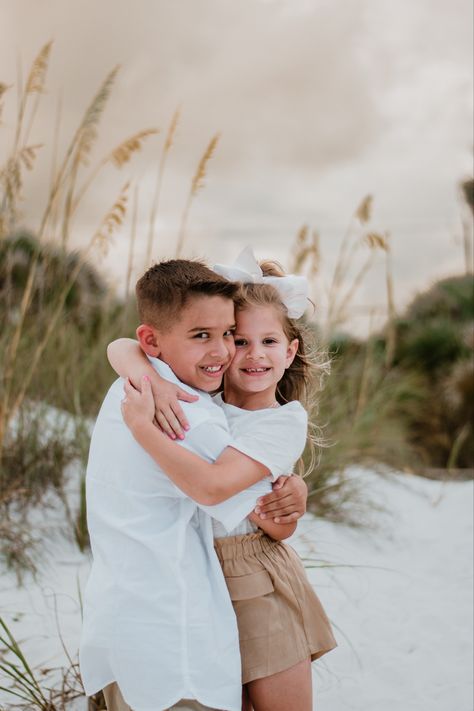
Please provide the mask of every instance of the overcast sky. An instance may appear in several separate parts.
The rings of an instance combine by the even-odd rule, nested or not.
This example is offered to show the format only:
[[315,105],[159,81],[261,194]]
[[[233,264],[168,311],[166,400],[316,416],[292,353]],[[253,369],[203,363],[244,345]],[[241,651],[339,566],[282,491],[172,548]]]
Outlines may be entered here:
[[[43,98],[32,138],[51,147],[58,95],[62,100],[61,145],[72,131],[104,76],[117,63],[122,67],[102,123],[97,157],[140,128],[155,126],[165,130],[176,107],[181,106],[182,118],[165,176],[158,224],[156,258],[172,255],[189,183],[198,161],[212,134],[221,133],[218,149],[208,169],[205,188],[192,206],[186,252],[217,261],[233,259],[245,244],[253,244],[258,257],[276,257],[285,263],[297,228],[305,222],[321,231],[324,274],[329,277],[339,242],[354,209],[366,193],[374,193],[374,227],[392,234],[397,302],[400,308],[416,291],[429,285],[434,278],[463,270],[458,182],[472,173],[472,0],[134,0],[0,0],[0,81],[16,84],[18,55],[25,71],[42,44],[54,39],[47,93]],[[85,242],[128,174],[139,181],[139,223],[136,265],[141,268],[158,157],[163,138],[152,138],[141,155],[121,174],[111,167],[104,174],[85,203],[76,228],[76,242]],[[50,156],[46,150],[25,191],[24,223],[35,229],[48,175]],[[127,235],[119,236],[106,263],[110,279],[118,284],[123,281],[128,243]],[[379,264],[356,299],[358,305],[383,301],[382,268]],[[14,123],[14,94],[4,113],[0,142],[3,153]]]

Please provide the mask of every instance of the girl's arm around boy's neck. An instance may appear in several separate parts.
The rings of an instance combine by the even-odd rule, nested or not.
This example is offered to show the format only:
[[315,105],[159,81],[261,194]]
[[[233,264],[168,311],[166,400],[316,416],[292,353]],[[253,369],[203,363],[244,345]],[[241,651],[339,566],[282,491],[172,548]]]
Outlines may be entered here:
[[119,338],[112,342],[107,347],[107,357],[111,366],[120,377],[124,378],[128,377],[136,389],[141,390],[141,380],[144,375],[151,377],[157,375],[155,370],[140,347],[137,341],[130,338]]
[[141,390],[142,376],[147,376],[150,381],[155,403],[155,418],[165,433],[173,439],[184,439],[184,431],[189,429],[189,423],[178,401],[195,402],[200,398],[161,377],[151,364],[138,342],[129,338],[120,338],[109,344],[107,348],[107,356],[110,364],[119,376],[129,380],[137,390]]

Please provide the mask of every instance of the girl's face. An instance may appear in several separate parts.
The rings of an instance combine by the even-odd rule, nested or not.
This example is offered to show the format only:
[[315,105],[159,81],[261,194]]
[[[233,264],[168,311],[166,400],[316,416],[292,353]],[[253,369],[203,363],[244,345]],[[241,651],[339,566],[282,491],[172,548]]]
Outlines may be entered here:
[[277,385],[283,376],[285,369],[289,367],[294,359],[298,346],[298,339],[293,340],[290,344],[284,332],[279,313],[274,306],[250,306],[236,313],[236,330],[234,336],[236,353],[225,375],[226,387],[235,392],[260,394],[264,399],[267,395],[270,402],[263,406],[273,405]]

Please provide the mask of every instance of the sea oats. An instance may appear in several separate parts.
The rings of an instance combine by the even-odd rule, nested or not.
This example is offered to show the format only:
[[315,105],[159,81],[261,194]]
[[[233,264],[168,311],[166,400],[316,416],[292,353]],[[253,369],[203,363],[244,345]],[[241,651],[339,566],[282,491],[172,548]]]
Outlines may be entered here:
[[185,239],[185,231],[191,205],[193,198],[204,185],[204,179],[206,176],[206,168],[208,163],[213,156],[221,134],[216,134],[212,138],[199,162],[197,169],[193,177],[189,193],[182,216],[175,255],[178,259],[181,255]]
[[354,214],[355,218],[359,220],[361,224],[366,224],[370,221],[372,213],[373,196],[369,194],[362,201]]
[[119,69],[117,65],[113,70],[109,73],[91,102],[85,113],[79,129],[75,153],[75,158],[78,162],[87,163],[91,151],[97,137],[97,128],[111,92],[114,83]]
[[387,314],[385,364],[387,369],[391,367],[395,353],[397,343],[396,312],[394,292],[394,284],[392,262],[392,257],[390,239],[390,233],[386,232],[384,236],[385,250],[385,273],[387,301]]
[[123,224],[127,209],[128,195],[131,182],[127,182],[122,188],[116,200],[104,217],[99,228],[94,235],[90,244],[98,246],[102,254],[106,254],[110,245],[112,237],[115,231]]
[[44,91],[47,72],[53,42],[49,41],[46,45],[44,45],[38,54],[33,63],[25,85],[25,94],[38,93],[43,93]]
[[8,85],[4,83],[0,82],[0,125],[1,123],[1,118],[3,109],[3,105],[2,100],[4,95],[11,87],[11,85]]
[[173,115],[167,133],[158,165],[155,188],[151,206],[147,244],[145,260],[145,265],[146,269],[150,265],[156,228],[156,220],[160,199],[163,177],[168,154],[173,144],[180,117],[180,109],[178,108]]
[[155,128],[140,131],[126,139],[102,159],[97,164],[83,183],[74,196],[71,207],[71,215],[75,212],[79,204],[87,191],[105,165],[111,162],[119,169],[128,162],[132,158],[133,154],[142,149],[144,140],[149,137],[159,133],[159,129]]
[[42,144],[38,144],[34,145],[26,146],[20,151],[18,159],[24,165],[26,169],[31,171],[34,166],[34,162],[37,156],[37,151],[44,146]]
[[116,148],[111,152],[111,162],[118,168],[120,168],[128,162],[129,162],[133,154],[138,151],[141,150],[144,139],[148,137],[159,133],[159,129],[153,128],[143,130],[126,139]]
[[208,163],[214,155],[220,136],[220,134],[216,134],[211,140],[199,163],[195,174],[192,181],[191,192],[194,196],[200,189],[204,187],[204,180],[206,176],[206,168]]
[[176,132],[180,117],[180,109],[178,108],[175,112],[170,123],[164,146],[164,151],[167,152],[171,148],[173,144],[174,138]]
[[321,257],[319,233],[315,230],[310,231],[309,225],[303,225],[298,231],[293,249],[293,258],[290,267],[290,272],[297,274],[301,274],[306,271],[310,278],[314,278],[317,274],[319,270]]
[[133,269],[133,260],[135,247],[139,209],[139,185],[136,183],[133,194],[132,213],[130,236],[129,239],[129,247],[127,263],[126,280],[126,286],[125,293],[127,298],[129,297],[131,284],[131,280]]
[[368,245],[370,249],[380,249],[386,252],[389,248],[386,236],[376,232],[369,232],[364,235],[363,241]]

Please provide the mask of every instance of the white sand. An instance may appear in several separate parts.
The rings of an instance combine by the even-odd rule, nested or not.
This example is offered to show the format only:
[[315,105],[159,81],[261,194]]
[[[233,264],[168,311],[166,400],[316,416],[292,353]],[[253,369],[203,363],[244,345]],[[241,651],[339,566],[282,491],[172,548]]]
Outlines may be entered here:
[[[300,523],[298,536],[291,541],[302,555],[326,561],[335,567],[311,568],[308,573],[335,627],[339,647],[314,665],[315,706],[320,711],[472,711],[473,617],[473,482],[446,484],[400,475],[384,479],[368,471],[353,469],[352,476],[362,476],[370,496],[387,508],[386,512],[373,514],[373,521],[379,528],[358,530],[308,517]],[[55,537],[45,536],[44,555],[40,577],[36,582],[27,576],[24,588],[18,588],[14,574],[2,572],[0,587],[0,610],[33,665],[44,666],[62,665],[65,661],[56,625],[56,608],[62,637],[73,656],[77,650],[80,622],[78,584],[83,587],[89,564],[87,556],[81,555],[73,544],[57,533]],[[58,516],[48,511],[41,522],[46,530],[58,524]],[[2,694],[0,698],[0,708],[8,708],[12,700]],[[73,708],[84,709],[81,703]]]
[[[331,619],[337,626],[338,648],[315,664],[315,709],[327,711],[472,711],[473,619],[473,487],[472,482],[444,484],[414,477],[399,476],[384,480],[370,473],[359,472],[371,492],[391,513],[375,516],[380,528],[374,531],[354,530],[322,521],[304,522],[305,533],[316,549],[316,557],[348,567],[309,570],[309,574]],[[309,548],[299,545],[300,553]]]

